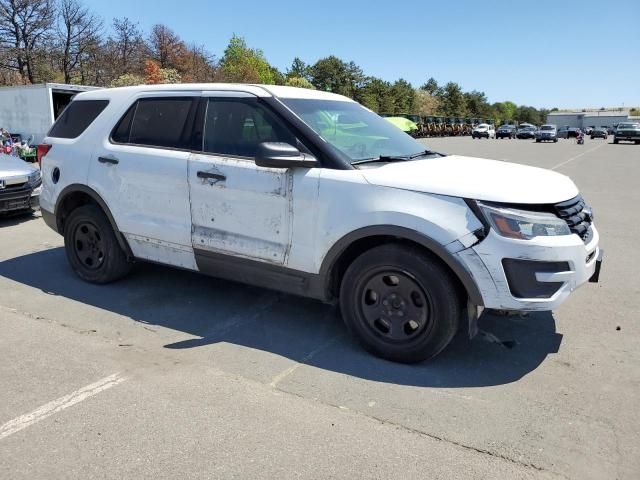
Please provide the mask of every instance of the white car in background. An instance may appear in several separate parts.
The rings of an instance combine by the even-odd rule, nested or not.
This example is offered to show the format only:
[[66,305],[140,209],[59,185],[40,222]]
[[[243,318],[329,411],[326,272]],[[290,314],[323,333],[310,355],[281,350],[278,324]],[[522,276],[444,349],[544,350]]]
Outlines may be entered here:
[[41,189],[41,181],[40,170],[36,167],[24,161],[18,157],[5,154],[0,154],[0,214],[17,213],[15,212],[27,211],[38,206],[38,201]]
[[[601,256],[592,214],[572,180],[556,172],[506,162],[435,153],[382,118],[350,99],[333,93],[288,87],[235,84],[181,84],[114,88],[78,94],[51,129],[41,147],[44,185],[40,203],[44,222],[64,236],[67,258],[76,275],[89,282],[104,284],[126,276],[135,260],[150,261],[339,304],[346,326],[368,351],[395,361],[416,362],[438,355],[461,328],[474,336],[482,308],[524,311],[555,310],[581,283],[598,280]],[[476,134],[494,137],[493,126],[485,124]]]
[[472,139],[479,138],[487,138],[487,139],[491,138],[495,139],[496,135],[495,128],[493,125],[482,123],[484,124],[480,124],[473,128],[472,133]]

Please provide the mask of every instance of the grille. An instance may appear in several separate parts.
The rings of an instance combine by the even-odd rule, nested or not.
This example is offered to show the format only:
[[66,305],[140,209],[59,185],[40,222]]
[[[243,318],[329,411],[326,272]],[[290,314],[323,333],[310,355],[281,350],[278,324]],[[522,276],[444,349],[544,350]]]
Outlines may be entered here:
[[27,184],[23,184],[19,185],[10,185],[3,189],[0,189],[0,212],[22,209],[30,207],[30,199],[32,188]]
[[586,244],[592,237],[592,232],[591,225],[593,220],[591,210],[584,201],[580,195],[570,200],[554,205],[555,213],[561,218],[567,222],[571,232],[576,234],[582,238]]

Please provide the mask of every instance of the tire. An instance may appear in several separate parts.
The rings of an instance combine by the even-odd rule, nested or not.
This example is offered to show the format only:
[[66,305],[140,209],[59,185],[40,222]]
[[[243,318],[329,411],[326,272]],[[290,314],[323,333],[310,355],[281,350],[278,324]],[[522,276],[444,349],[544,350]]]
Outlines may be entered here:
[[448,345],[457,331],[462,313],[462,307],[456,284],[451,272],[432,255],[417,248],[394,244],[386,244],[367,251],[358,257],[348,268],[342,280],[340,291],[340,305],[343,318],[347,328],[366,350],[382,358],[401,363],[415,363],[434,357]]
[[110,223],[103,211],[96,205],[90,204],[79,207],[71,212],[66,222],[64,232],[64,241],[67,258],[74,272],[82,279],[90,283],[103,284],[117,280],[125,276],[131,270],[131,265],[127,260],[127,256],[120,246]]
[[619,140],[615,138],[614,138],[613,142],[614,144],[618,144],[619,142]]
[[534,140],[537,142],[535,143],[539,143],[542,141],[539,139]]

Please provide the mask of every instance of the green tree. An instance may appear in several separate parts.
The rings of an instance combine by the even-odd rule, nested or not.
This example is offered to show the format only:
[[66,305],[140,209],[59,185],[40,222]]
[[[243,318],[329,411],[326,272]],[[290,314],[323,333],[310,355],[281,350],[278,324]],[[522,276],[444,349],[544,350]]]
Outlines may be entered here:
[[128,73],[120,76],[111,81],[109,87],[115,87],[134,86],[144,84],[144,78],[140,75],[132,74]]
[[523,122],[535,124],[539,124],[544,123],[545,119],[541,118],[541,113],[535,107],[527,106],[518,106],[514,118],[519,122]]
[[453,116],[462,117],[466,116],[466,108],[465,99],[461,88],[456,82],[448,82],[443,88],[439,89],[436,95],[440,103],[440,112],[446,116]]
[[274,77],[272,68],[264,57],[262,50],[249,48],[243,38],[234,34],[225,50],[220,64],[224,77],[227,81],[245,83],[253,83],[274,84]]
[[436,96],[431,95],[426,91],[422,89],[415,90],[415,94],[414,111],[420,115],[431,116],[436,115],[439,109],[439,102]]
[[167,84],[174,84],[181,83],[182,79],[181,75],[176,69],[172,68],[160,68],[160,74],[162,78],[162,83]]
[[360,98],[360,102],[368,108],[378,113],[395,113],[394,99],[391,93],[391,84],[381,79],[374,77],[369,77],[366,80],[364,85],[359,93]]
[[298,77],[289,77],[285,82],[284,84],[288,86],[296,87],[301,88],[315,89],[315,87],[306,78]]
[[440,89],[440,88],[436,80],[432,77],[430,77],[425,84],[423,84],[420,88],[420,90],[422,90],[428,93],[429,95],[434,96],[437,94]]
[[285,75],[277,68],[273,66],[270,67],[273,79],[273,83],[276,85],[284,85],[287,79]]
[[360,91],[365,85],[366,78],[361,68],[357,66],[354,62],[345,62],[334,56],[330,56],[319,60],[309,68],[310,81],[317,89],[337,93],[358,100]]
[[495,115],[501,122],[506,123],[514,121],[517,109],[517,105],[509,101],[503,102],[497,102],[493,104],[493,108]]
[[290,68],[287,70],[286,74],[287,78],[293,78],[295,77],[304,79],[309,80],[309,66],[303,61],[299,57],[295,57]]
[[309,68],[310,78],[311,83],[319,90],[337,92],[342,88],[346,82],[347,70],[346,64],[341,60],[333,55],[319,60]]
[[399,79],[391,86],[391,93],[394,104],[394,113],[413,113],[415,100],[415,91],[412,85],[404,79]]
[[488,118],[492,118],[494,115],[494,111],[488,102],[485,93],[474,90],[471,92],[464,92],[464,96],[467,115],[475,117]]

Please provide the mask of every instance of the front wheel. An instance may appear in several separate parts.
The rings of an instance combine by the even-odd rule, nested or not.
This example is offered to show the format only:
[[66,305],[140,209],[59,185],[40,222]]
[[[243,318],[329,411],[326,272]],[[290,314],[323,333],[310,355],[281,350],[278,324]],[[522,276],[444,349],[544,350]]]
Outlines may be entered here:
[[102,284],[114,281],[124,276],[130,271],[131,265],[128,261],[126,255],[120,246],[109,221],[103,212],[97,205],[90,204],[79,207],[71,212],[65,226],[64,233],[64,239],[66,254],[71,267],[79,277],[88,282]]
[[434,357],[448,345],[458,329],[462,309],[457,287],[451,273],[432,255],[419,249],[396,244],[387,244],[372,249],[359,256],[348,268],[342,280],[340,292],[340,305],[343,318],[348,329],[368,351],[383,358],[404,363],[414,363]]

